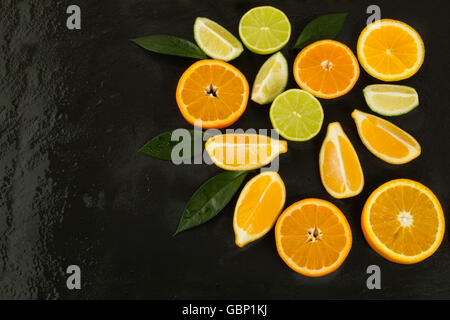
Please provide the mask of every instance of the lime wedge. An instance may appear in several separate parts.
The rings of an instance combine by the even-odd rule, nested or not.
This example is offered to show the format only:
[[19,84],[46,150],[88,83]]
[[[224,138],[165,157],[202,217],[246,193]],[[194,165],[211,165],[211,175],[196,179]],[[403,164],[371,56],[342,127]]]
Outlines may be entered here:
[[377,84],[375,85],[370,85],[364,88],[363,92],[366,102],[372,111],[385,116],[393,116],[405,114],[419,105],[418,94],[414,88],[402,85]]
[[241,39],[246,47],[251,51],[258,54],[270,54],[280,50],[289,40],[291,31],[291,25],[286,15],[280,10],[270,6],[260,6],[250,10],[242,16],[239,25],[239,32]]
[[278,133],[287,140],[296,141],[305,141],[310,139],[318,134],[322,126],[324,115],[322,107],[320,103],[314,96],[307,92],[299,89],[290,89],[277,96],[271,105],[270,114],[270,118],[273,126]]
[[194,27],[194,38],[199,47],[209,56],[216,59],[227,61],[231,60],[239,56],[243,51],[243,47],[241,42],[227,30],[215,22],[207,18],[199,17],[195,20]]
[[284,91],[288,80],[288,65],[286,60],[282,53],[278,52],[269,58],[261,67],[256,77],[252,90],[251,99],[259,104],[266,104],[272,102],[278,94]]

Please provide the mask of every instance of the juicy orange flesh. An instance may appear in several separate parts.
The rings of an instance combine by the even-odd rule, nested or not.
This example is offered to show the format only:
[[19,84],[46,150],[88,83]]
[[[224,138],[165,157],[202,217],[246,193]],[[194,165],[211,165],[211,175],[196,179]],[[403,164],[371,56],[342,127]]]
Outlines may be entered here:
[[[359,161],[355,152],[350,143],[346,138],[339,136],[338,138],[340,146],[340,153],[335,144],[330,140],[326,142],[325,147],[323,167],[323,173],[324,184],[328,186],[332,190],[338,193],[344,193],[348,187],[351,190],[357,190],[362,182],[362,178],[359,165]],[[342,170],[342,166],[340,160],[341,157],[344,168],[344,173]]]
[[[283,251],[297,266],[313,270],[319,270],[332,265],[339,259],[341,251],[345,248],[347,241],[344,226],[334,212],[328,207],[312,204],[307,204],[293,211],[285,217],[280,229],[280,243]],[[314,230],[316,230],[316,234],[320,234],[316,241],[311,241],[311,231],[314,235]]]
[[[417,189],[407,186],[396,186],[385,191],[375,201],[370,210],[369,222],[374,233],[378,239],[390,249],[396,253],[411,256],[417,255],[426,250],[435,242],[438,231],[439,222],[435,207],[432,201],[424,193]],[[400,213],[408,213],[412,218],[411,226],[401,226],[400,221],[398,219]]]
[[349,86],[356,75],[356,71],[354,67],[354,61],[348,52],[346,48],[338,46],[332,43],[323,43],[309,50],[299,61],[297,65],[297,73],[301,82],[307,84],[308,87],[315,91],[319,91],[325,94],[331,94],[343,91]]
[[376,118],[369,117],[361,121],[361,128],[360,126],[361,133],[370,145],[373,148],[380,153],[385,154],[393,158],[402,158],[407,156],[410,152],[408,145],[413,146],[417,146],[417,143],[401,130],[392,124],[386,121],[381,121]]
[[[220,65],[201,65],[194,70],[185,81],[181,93],[181,100],[186,106],[188,113],[197,119],[204,121],[212,121],[226,119],[241,108],[244,98],[245,87],[241,79],[233,72]],[[209,88],[213,89],[214,94],[208,94]]]
[[228,134],[226,135],[217,136],[212,138],[211,142],[213,141],[220,144],[220,145],[213,149],[212,153],[215,158],[221,161],[224,165],[237,167],[245,164],[248,165],[254,165],[262,163],[269,159],[274,151],[271,143],[271,139],[263,135],[250,135]]
[[259,234],[271,226],[272,226],[280,211],[280,204],[283,200],[283,191],[282,187],[279,183],[273,182],[271,176],[263,176],[252,184],[244,198],[237,209],[238,213],[237,218],[237,225],[244,230],[250,235]]
[[408,32],[401,28],[396,26],[385,26],[373,30],[367,38],[362,49],[368,65],[369,65],[381,73],[386,74],[396,74],[403,73],[405,70],[413,67],[418,59],[418,49],[415,40]]

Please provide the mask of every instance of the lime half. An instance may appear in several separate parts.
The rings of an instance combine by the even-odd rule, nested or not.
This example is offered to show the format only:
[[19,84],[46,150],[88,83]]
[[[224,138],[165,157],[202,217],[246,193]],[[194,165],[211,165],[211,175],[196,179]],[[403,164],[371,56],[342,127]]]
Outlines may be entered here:
[[243,51],[243,47],[241,42],[227,30],[215,22],[207,18],[199,17],[195,20],[194,27],[194,38],[200,48],[209,56],[213,58],[228,61],[238,57]]
[[375,85],[370,85],[364,88],[363,92],[366,102],[372,111],[385,116],[393,116],[405,114],[419,105],[419,100],[418,95],[415,89],[411,87],[402,85],[377,84]]
[[243,15],[239,24],[239,34],[245,46],[251,51],[258,54],[271,54],[281,49],[289,40],[291,31],[291,25],[286,15],[280,10],[270,6],[262,6],[253,8]]
[[251,99],[259,104],[266,104],[272,102],[276,96],[283,92],[287,84],[288,78],[288,65],[286,60],[282,53],[278,52],[269,58],[261,67],[256,77],[252,90]]
[[299,89],[290,89],[277,96],[271,105],[270,114],[270,118],[273,126],[278,133],[287,140],[296,141],[305,141],[310,139],[318,134],[322,126],[324,115],[322,107],[320,103],[314,96],[307,92]]

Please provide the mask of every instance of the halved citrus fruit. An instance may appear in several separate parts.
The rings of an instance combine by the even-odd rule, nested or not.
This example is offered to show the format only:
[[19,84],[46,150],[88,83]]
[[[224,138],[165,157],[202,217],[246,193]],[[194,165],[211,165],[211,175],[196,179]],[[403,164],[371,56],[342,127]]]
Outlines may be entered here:
[[295,271],[306,276],[315,277],[326,275],[334,271],[339,268],[346,258],[352,246],[352,236],[350,227],[343,213],[334,205],[327,201],[319,199],[305,199],[295,203],[286,209],[280,216],[276,224],[275,231],[275,235],[277,250],[280,256],[289,267]]
[[443,211],[438,199],[430,189],[418,182],[406,179],[397,179],[388,182],[377,188],[369,197],[363,209],[361,220],[363,233],[368,243],[375,251],[388,260],[398,263],[407,264],[417,263],[429,257],[438,249],[444,236],[445,222]]
[[286,192],[284,184],[278,173],[271,171],[267,171],[257,175],[248,182],[244,187],[238,199],[234,213],[233,224],[235,235],[235,241],[238,246],[242,248],[246,244],[262,237],[272,228],[284,206],[286,196]]
[[410,26],[400,21],[388,19],[381,19],[370,24],[364,28],[359,37],[357,47],[357,55],[362,67],[372,76],[383,81],[396,81],[408,78],[415,74],[420,68],[424,60],[425,50],[423,42],[419,34]]
[[271,6],[260,6],[251,9],[243,15],[239,23],[239,32],[241,39],[246,47],[251,51],[258,54],[268,54],[273,53],[281,49],[289,40],[291,32],[291,26],[289,20],[285,14],[280,10]]
[[287,145],[286,141],[268,138],[268,136],[255,134],[225,134],[214,136],[208,139],[205,145],[205,148],[214,164],[226,170],[253,170],[264,166],[268,164],[280,154],[287,152]]
[[302,49],[295,59],[293,69],[295,79],[298,85],[303,89],[320,98],[331,99],[344,95],[351,90],[357,81],[360,73],[358,61],[350,49],[344,44],[334,40],[322,40],[313,43]]
[[364,183],[364,178],[362,169],[356,152],[353,146],[343,130],[339,122],[334,122],[329,124],[326,136],[322,144],[319,156],[319,165],[322,184],[330,195],[336,198],[344,198],[356,196],[362,191]]
[[352,114],[354,120],[358,129],[358,133],[364,145],[377,157],[391,164],[404,164],[414,159],[420,155],[421,151],[420,144],[409,134],[392,123],[381,118],[355,109]]
[[217,60],[202,60],[193,64],[184,72],[179,81],[176,92],[176,98],[178,106],[182,114],[187,121],[192,124],[204,128],[222,128],[231,125],[242,115],[246,108],[249,94],[249,85],[244,75],[235,67],[223,61]]

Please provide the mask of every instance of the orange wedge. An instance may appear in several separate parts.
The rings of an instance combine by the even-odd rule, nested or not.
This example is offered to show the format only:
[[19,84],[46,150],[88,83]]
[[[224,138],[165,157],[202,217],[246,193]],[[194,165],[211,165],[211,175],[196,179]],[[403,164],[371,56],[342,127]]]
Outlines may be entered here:
[[363,209],[361,220],[363,233],[368,243],[375,251],[388,260],[398,263],[407,264],[417,263],[429,257],[438,249],[444,236],[445,222],[442,208],[437,198],[430,189],[418,182],[406,179],[396,179],[383,184],[370,195]]
[[287,152],[287,143],[283,140],[272,139],[264,135],[252,134],[225,134],[214,136],[208,139],[205,145],[205,148],[214,164],[223,169],[232,171],[237,170],[242,171],[260,168],[268,164],[280,154]]
[[184,118],[190,123],[197,126],[205,128],[221,128],[226,127],[232,124],[242,115],[246,108],[249,94],[249,85],[244,75],[236,68],[230,64],[219,60],[200,60],[192,65],[184,72],[179,81],[176,92],[176,98],[178,106]]
[[286,193],[284,184],[281,178],[276,172],[270,171],[266,171],[252,178],[244,187],[238,199],[234,213],[233,226],[235,234],[235,241],[238,246],[242,247],[248,243],[260,238],[266,234],[274,225],[278,216],[284,207]]
[[382,19],[370,24],[364,28],[359,37],[357,47],[357,55],[362,67],[372,76],[383,81],[396,81],[408,78],[415,74],[420,68],[424,60],[425,50],[423,42],[419,34],[411,27],[404,22],[388,19]]
[[421,148],[418,142],[409,134],[393,124],[392,123],[381,118],[355,109],[352,114],[354,120],[358,129],[358,133],[363,143],[374,155],[387,162],[393,164],[404,164],[414,159],[419,156],[421,152]]
[[336,98],[345,94],[351,90],[357,81],[360,73],[358,61],[350,49],[345,45],[337,41],[331,40],[320,40],[309,45],[300,51],[295,60],[293,68],[294,76],[297,83],[301,88],[317,97],[328,99]]
[[319,166],[322,183],[329,194],[336,198],[345,198],[358,195],[362,190],[364,183],[364,178],[362,169],[357,155],[352,144],[344,132],[339,122],[334,122],[329,124],[326,136],[322,144],[319,156]]
[[326,275],[336,270],[345,260],[351,248],[352,242],[352,236],[350,227],[343,213],[334,205],[327,201],[319,199],[306,199],[295,203],[286,209],[280,216],[276,224],[275,231],[275,235],[277,250],[280,256],[289,267],[295,271],[306,276],[315,277]]

